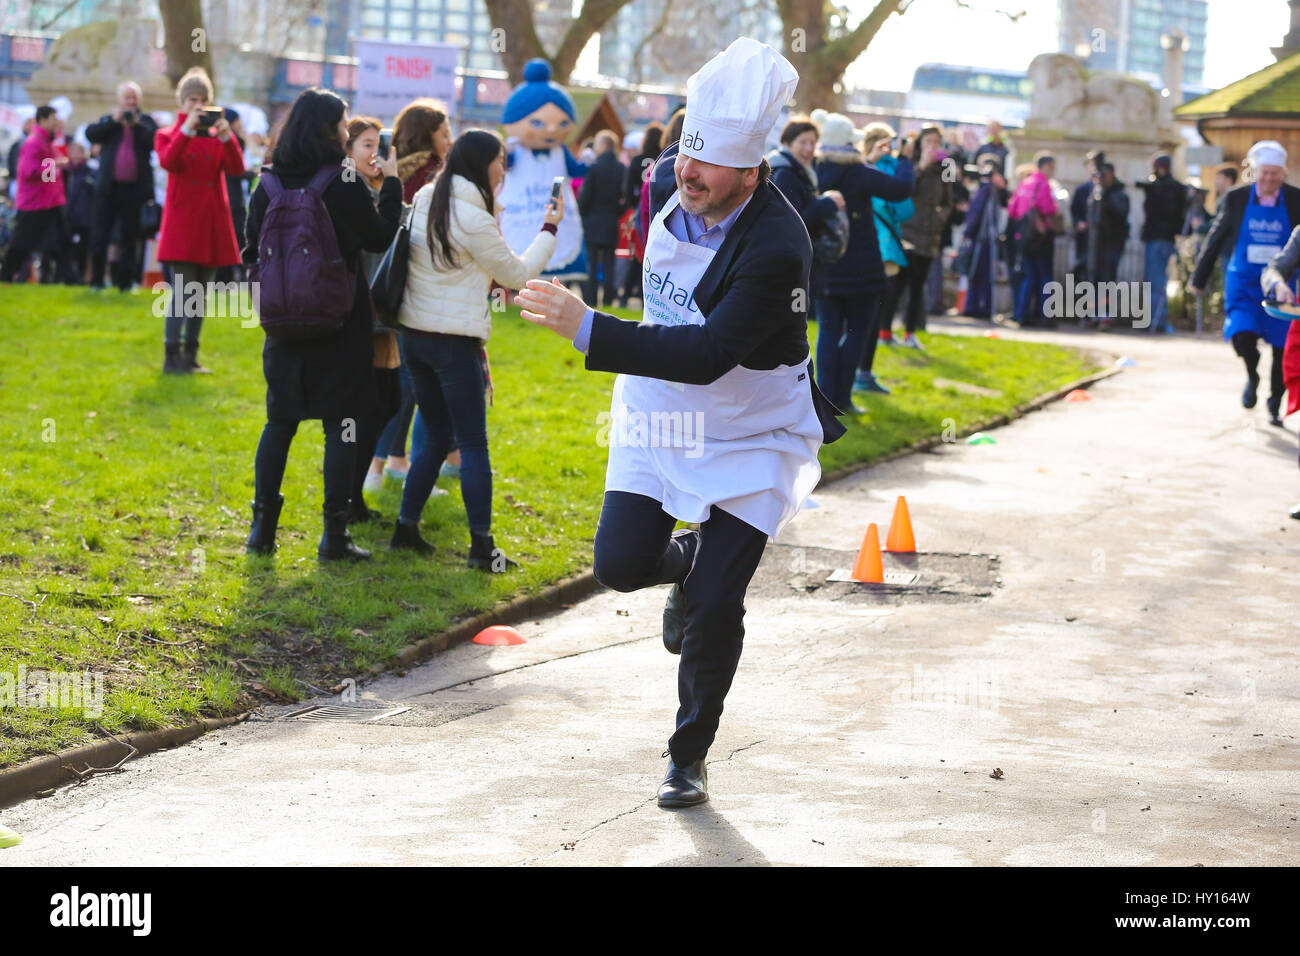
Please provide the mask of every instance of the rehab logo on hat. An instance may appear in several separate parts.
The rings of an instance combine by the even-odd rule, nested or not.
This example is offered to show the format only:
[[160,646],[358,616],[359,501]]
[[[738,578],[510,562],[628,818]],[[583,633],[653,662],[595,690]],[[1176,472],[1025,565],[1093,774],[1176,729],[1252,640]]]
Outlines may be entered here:
[[689,78],[687,85],[687,108],[679,149],[681,153],[712,164],[736,168],[750,168],[761,164],[767,139],[798,83],[798,73],[790,63],[772,47],[747,37],[740,37]]

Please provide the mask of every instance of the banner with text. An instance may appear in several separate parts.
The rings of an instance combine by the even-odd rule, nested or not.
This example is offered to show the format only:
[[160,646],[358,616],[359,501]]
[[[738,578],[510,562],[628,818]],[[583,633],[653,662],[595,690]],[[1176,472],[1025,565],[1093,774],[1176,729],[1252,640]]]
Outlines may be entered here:
[[400,43],[378,40],[354,39],[354,50],[358,61],[357,86],[351,109],[354,114],[371,114],[386,118],[395,116],[408,102],[421,97],[434,97],[451,106],[455,96],[455,72],[461,56],[461,47],[453,45]]

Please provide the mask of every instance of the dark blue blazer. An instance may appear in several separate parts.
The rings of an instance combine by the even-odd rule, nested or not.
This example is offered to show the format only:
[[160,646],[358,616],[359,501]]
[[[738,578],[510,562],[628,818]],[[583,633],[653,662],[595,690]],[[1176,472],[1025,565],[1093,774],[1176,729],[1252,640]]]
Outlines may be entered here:
[[[733,225],[693,294],[705,321],[703,325],[663,326],[640,324],[595,311],[585,366],[590,370],[623,373],[699,385],[710,384],[738,365],[757,370],[807,362],[808,277],[812,259],[812,245],[800,216],[775,186],[764,180]],[[677,189],[673,166],[678,148],[674,143],[657,160],[650,183],[650,210],[653,218]],[[844,414],[823,396],[809,374],[809,384],[827,444],[836,440],[846,432],[835,416]]]

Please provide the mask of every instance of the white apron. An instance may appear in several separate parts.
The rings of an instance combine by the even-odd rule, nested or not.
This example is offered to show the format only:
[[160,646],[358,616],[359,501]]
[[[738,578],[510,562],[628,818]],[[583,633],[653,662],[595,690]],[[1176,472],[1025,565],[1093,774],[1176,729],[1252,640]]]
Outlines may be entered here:
[[[817,454],[824,435],[812,401],[809,361],[799,365],[759,371],[737,366],[710,385],[692,385],[639,376],[618,375],[613,391],[606,489],[646,495],[661,502],[666,512],[681,521],[695,523],[707,520],[714,505],[774,538],[795,515],[821,476]],[[710,249],[675,239],[664,223],[680,201],[675,192],[650,225],[643,262],[644,323],[660,325],[706,324],[693,298],[694,290],[716,254]]]
[[[521,255],[535,239],[544,217],[554,178],[568,175],[563,147],[552,147],[546,155],[538,157],[528,147],[516,146],[513,152],[514,162],[506,174],[500,200],[504,209],[500,221],[503,236],[512,251]],[[583,250],[583,232],[575,198],[566,177],[565,216],[557,226],[556,247],[544,271],[559,271],[575,262]]]

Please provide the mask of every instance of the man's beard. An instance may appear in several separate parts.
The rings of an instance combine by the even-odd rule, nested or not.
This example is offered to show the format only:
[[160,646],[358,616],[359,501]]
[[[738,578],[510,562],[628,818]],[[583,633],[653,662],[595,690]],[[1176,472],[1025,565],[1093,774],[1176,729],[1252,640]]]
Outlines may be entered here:
[[733,183],[732,188],[720,195],[714,190],[709,190],[699,199],[691,198],[682,188],[683,182],[679,177],[678,184],[682,207],[687,213],[704,218],[710,218],[720,213],[724,215],[735,207],[742,192],[741,176],[738,175]]

